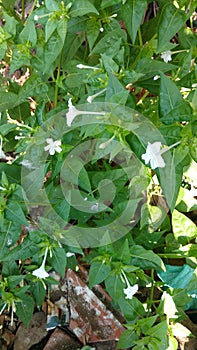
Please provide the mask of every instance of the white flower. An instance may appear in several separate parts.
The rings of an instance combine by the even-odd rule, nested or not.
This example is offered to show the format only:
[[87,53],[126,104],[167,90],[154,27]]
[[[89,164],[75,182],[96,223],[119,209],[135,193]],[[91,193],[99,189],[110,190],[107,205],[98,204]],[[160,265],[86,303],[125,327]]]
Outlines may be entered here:
[[100,95],[107,90],[105,89],[107,88],[104,89],[93,95],[88,96],[87,101],[87,102],[92,103],[92,102],[96,97]]
[[61,146],[60,148],[61,144],[61,140],[52,141],[54,140],[51,138],[47,138],[46,141],[48,144],[48,145],[44,147],[45,152],[46,151],[50,151],[49,152],[50,155],[54,155],[56,153],[54,152],[60,153],[62,150]]
[[171,51],[166,51],[162,53],[161,56],[161,57],[164,61],[166,64],[169,60],[170,61],[173,59],[171,58],[172,52]]
[[2,137],[0,137],[0,159],[2,159],[6,158],[6,156],[2,149]]
[[104,30],[104,28],[102,26],[100,29],[101,34]]
[[124,294],[126,295],[125,299],[132,299],[134,294],[136,294],[136,293],[138,290],[138,284],[136,284],[132,286],[130,285],[128,285],[128,287],[124,289]]
[[152,169],[158,168],[158,167],[162,168],[165,167],[165,163],[161,155],[161,146],[162,146],[161,142],[155,142],[152,144],[148,142],[148,147],[147,145],[146,153],[142,155],[142,159],[146,162],[144,163],[147,164],[150,162],[150,165]]
[[76,67],[80,69],[88,69],[99,70],[100,68],[87,65],[79,64],[78,63]]
[[69,98],[68,103],[68,107],[69,109],[67,113],[66,112],[67,124],[69,126],[71,126],[72,122],[75,118],[77,115],[81,115],[81,111],[77,110],[73,104],[72,105],[72,100],[73,99]]
[[33,275],[39,278],[44,279],[48,277],[50,275],[46,272],[45,267],[46,259],[48,251],[48,246],[45,251],[45,253],[42,264],[41,264],[40,268],[37,269],[32,272],[32,276]]
[[132,299],[134,294],[138,291],[138,284],[136,284],[132,286],[130,284],[128,280],[126,275],[123,270],[121,271],[127,285],[127,288],[123,289],[124,293],[127,296],[124,298],[128,299]]
[[142,158],[145,162],[145,164],[148,164],[150,161],[150,165],[152,169],[161,168],[165,167],[165,163],[161,155],[166,152],[173,147],[179,144],[181,142],[179,141],[172,145],[168,147],[161,149],[162,144],[158,141],[157,141],[152,144],[149,141],[146,149],[146,153],[141,156]]
[[71,252],[67,252],[66,255],[67,259],[68,258],[72,256],[75,256],[75,254]]
[[67,122],[67,126],[69,126],[70,127],[72,123],[76,116],[85,114],[94,115],[94,114],[97,115],[105,115],[105,112],[97,112],[85,111],[81,111],[77,109],[76,108],[72,103],[72,99],[70,98],[68,102],[68,108],[69,108],[67,113],[66,114]]
[[34,15],[34,21],[38,21],[39,18],[38,15]]
[[153,79],[155,81],[159,79],[161,77],[159,75],[155,75]]
[[96,211],[97,213],[98,209],[98,205],[99,205],[97,201],[95,204],[91,205],[90,209],[93,211]]
[[112,136],[112,137],[105,142],[104,142],[99,145],[99,149],[105,149],[111,142],[115,137],[115,135]]

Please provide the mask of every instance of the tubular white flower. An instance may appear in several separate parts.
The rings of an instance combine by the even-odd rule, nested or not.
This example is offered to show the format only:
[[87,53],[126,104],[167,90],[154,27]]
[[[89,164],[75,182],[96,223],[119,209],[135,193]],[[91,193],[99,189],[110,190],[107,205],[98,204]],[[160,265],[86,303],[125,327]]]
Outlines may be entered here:
[[106,88],[93,95],[88,96],[87,101],[87,102],[92,103],[92,102],[96,97],[100,95],[107,90]]
[[71,252],[67,252],[66,255],[67,259],[68,258],[72,256],[75,256],[75,254]]
[[99,70],[100,68],[87,65],[79,64],[78,63],[76,67],[80,69],[86,69]]
[[159,75],[155,75],[153,78],[154,81],[158,80],[160,77]]
[[44,279],[50,276],[49,275],[46,271],[45,268],[46,259],[48,251],[48,246],[45,251],[45,253],[42,264],[41,264],[40,268],[37,269],[32,272],[32,276],[33,275],[39,278]]
[[161,168],[165,167],[165,163],[162,157],[161,156],[161,146],[162,146],[161,142],[155,142],[152,144],[148,142],[148,147],[147,145],[146,153],[142,155],[142,159],[146,162],[144,163],[147,164],[150,162],[150,165],[152,169],[155,169],[159,167]]
[[115,137],[115,135],[113,135],[110,139],[105,142],[104,142],[99,145],[99,149],[105,149]]
[[44,147],[44,150],[49,152],[50,155],[54,155],[56,153],[54,152],[60,153],[62,150],[61,146],[60,148],[61,144],[61,140],[52,141],[54,140],[51,138],[47,138],[46,141],[48,144],[48,145]]
[[136,284],[132,286],[130,284],[126,276],[126,275],[123,270],[121,271],[127,285],[127,288],[123,289],[125,295],[126,295],[125,299],[132,299],[134,294],[136,294],[136,293],[138,290],[138,284]]
[[67,122],[67,126],[69,126],[70,127],[72,123],[76,116],[85,114],[94,115],[105,115],[105,112],[96,112],[86,111],[82,111],[78,110],[75,106],[73,106],[71,97],[68,102],[68,112],[66,114]]
[[161,58],[163,59],[166,64],[167,62],[172,60],[172,56],[171,58],[172,53],[169,49],[168,51],[166,51],[161,54]]
[[166,152],[170,149],[179,144],[180,144],[180,141],[179,141],[172,145],[168,147],[161,149],[162,145],[161,142],[157,141],[152,144],[149,141],[146,149],[146,153],[141,156],[141,157],[145,162],[146,166],[150,161],[150,165],[153,170],[157,168],[161,168],[165,167],[165,163],[164,160],[161,155]]
[[136,284],[132,286],[130,285],[126,288],[124,290],[123,289],[125,296],[126,294],[125,299],[132,299],[135,293],[136,294],[138,290],[138,284]]

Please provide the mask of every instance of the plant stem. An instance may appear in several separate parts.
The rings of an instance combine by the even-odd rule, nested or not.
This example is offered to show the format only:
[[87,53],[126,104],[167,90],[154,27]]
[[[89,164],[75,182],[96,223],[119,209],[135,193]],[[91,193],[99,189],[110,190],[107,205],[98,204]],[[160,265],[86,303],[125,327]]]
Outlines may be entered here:
[[154,269],[151,269],[151,277],[152,283],[151,281],[150,295],[149,299],[147,305],[148,303],[148,313],[151,314],[150,307],[154,304],[153,300],[154,294]]
[[138,30],[138,35],[140,46],[141,47],[143,47],[143,42],[141,32],[140,26]]
[[25,15],[25,0],[22,0],[22,21],[24,21]]
[[57,74],[56,82],[55,87],[54,102],[54,107],[56,107],[58,100],[58,91],[59,87],[60,75],[61,69],[62,55],[62,51],[59,58],[59,60]]

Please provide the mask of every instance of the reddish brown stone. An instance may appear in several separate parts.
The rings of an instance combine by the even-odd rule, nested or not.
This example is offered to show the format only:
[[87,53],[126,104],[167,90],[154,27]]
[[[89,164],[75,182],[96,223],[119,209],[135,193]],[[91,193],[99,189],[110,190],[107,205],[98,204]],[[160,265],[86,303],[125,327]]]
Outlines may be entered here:
[[62,330],[57,328],[56,328],[49,340],[45,346],[43,350],[75,350],[81,348],[81,344],[74,338],[73,338]]
[[87,286],[79,277],[75,272],[68,268],[67,274],[68,292],[69,305],[71,317],[69,327],[77,337],[83,344],[106,341],[114,340],[118,340],[120,336],[124,330],[124,328],[121,324],[115,317],[97,297]]

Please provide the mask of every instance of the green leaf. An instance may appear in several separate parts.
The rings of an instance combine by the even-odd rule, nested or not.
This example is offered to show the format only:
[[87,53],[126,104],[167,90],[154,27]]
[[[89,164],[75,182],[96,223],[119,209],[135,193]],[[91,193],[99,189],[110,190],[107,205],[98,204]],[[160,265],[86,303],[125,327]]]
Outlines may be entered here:
[[3,15],[5,20],[5,23],[3,27],[5,31],[9,33],[13,36],[15,36],[16,32],[16,27],[18,23],[18,22],[14,17],[10,16],[5,12]]
[[16,305],[16,313],[19,318],[25,325],[28,328],[30,324],[32,317],[34,309],[34,303],[33,299],[29,296],[25,294],[20,298],[22,299],[21,302],[17,302]]
[[[24,102],[19,105],[15,106],[15,108],[11,109],[9,109],[9,114],[12,115],[12,119],[18,120],[23,120],[23,121],[27,118],[31,116],[31,111],[29,102]],[[16,125],[12,125],[13,129],[17,127]]]
[[72,3],[71,11],[70,12],[70,16],[73,17],[84,16],[86,14],[90,13],[94,13],[98,15],[99,15],[99,13],[92,3],[90,1],[86,0],[82,0],[78,1],[79,0],[74,0]]
[[147,1],[145,0],[140,0],[140,2],[137,0],[130,0],[125,3],[122,7],[122,16],[129,34],[134,45],[135,42],[138,29],[140,27],[147,5]]
[[88,20],[86,24],[86,32],[89,45],[90,53],[94,45],[96,40],[98,37],[100,33],[100,29],[101,25],[97,20],[96,18],[92,18]]
[[45,42],[47,42],[56,29],[57,27],[57,23],[58,23],[56,19],[54,18],[49,18],[46,24],[45,29]]
[[122,335],[120,337],[118,342],[118,346],[117,349],[123,349],[127,348],[126,349],[130,348],[131,344],[134,344],[137,339],[138,339],[137,335],[133,330],[132,332],[129,328],[128,330],[124,331]]
[[62,44],[63,46],[66,38],[67,30],[67,19],[63,18],[64,19],[59,20],[57,24],[57,32],[62,42]]
[[36,253],[38,249],[37,245],[33,242],[27,237],[23,240],[24,241],[15,247],[6,254],[2,260],[5,261],[12,259],[15,260],[24,260],[31,257]]
[[63,248],[57,247],[56,247],[52,249],[52,257],[50,258],[48,258],[48,260],[51,264],[55,271],[57,272],[63,277],[65,276],[65,272],[67,261],[66,254]]
[[120,298],[118,301],[121,311],[128,322],[135,321],[139,318],[140,318],[145,314],[145,310],[142,303],[135,297],[134,297],[131,299],[125,300],[125,298]]
[[188,217],[176,210],[174,210],[172,214],[172,221],[173,233],[176,240],[183,245],[189,243],[192,239],[197,237],[197,228],[193,221],[188,218]]
[[49,12],[53,12],[54,10],[54,12],[59,10],[59,7],[57,1],[53,0],[45,0],[45,5],[47,9]]
[[101,4],[101,8],[103,9],[107,7],[119,4],[121,1],[122,0],[102,0]]
[[11,275],[13,276],[8,276],[7,279],[8,283],[8,287],[11,289],[15,288],[16,286],[20,284],[20,283],[25,277],[26,276],[18,275]]
[[108,102],[115,103],[123,104],[123,106],[126,102],[129,94],[129,91],[125,91],[125,89],[116,77],[111,73],[109,73],[109,76],[107,89],[106,96],[105,100]]
[[126,34],[122,29],[118,28],[107,33],[96,45],[93,49],[91,53],[91,55],[95,54],[99,54],[104,53],[112,57],[116,56],[116,53],[117,55],[119,51],[122,43],[126,41]]
[[157,51],[160,52],[165,51],[165,46],[180,29],[186,21],[187,19],[187,14],[184,12],[176,8],[173,4],[168,2],[162,9],[162,10],[159,21],[158,32],[158,42]]
[[107,278],[111,270],[110,266],[105,264],[105,261],[99,262],[96,261],[92,263],[89,272],[89,287],[92,288],[93,286],[102,282]]
[[35,24],[33,20],[28,20],[23,30],[20,32],[19,39],[20,42],[25,44],[25,42],[31,42],[32,46],[35,46],[37,42],[37,35],[35,27]]
[[193,112],[191,107],[189,103],[186,101],[184,100],[175,107],[167,114],[159,119],[165,124],[166,124],[170,125],[176,122],[189,121],[191,117]]
[[6,109],[13,108],[17,103],[17,98],[18,98],[17,94],[15,94],[11,92],[0,91],[0,112],[2,112],[6,110]]
[[1,61],[4,57],[7,50],[7,43],[6,42],[2,42],[0,48],[0,59]]
[[135,266],[139,266],[139,267],[147,269],[158,269],[165,270],[165,267],[162,261],[159,256],[156,255],[153,251],[144,249],[143,247],[137,245],[133,245],[130,249],[131,259],[131,264]]
[[114,301],[114,302],[118,302],[120,298],[124,296],[123,290],[125,287],[125,282],[124,284],[121,278],[120,279],[120,274],[116,273],[113,273],[107,277],[105,281],[105,286],[107,291],[110,295]]
[[151,328],[156,321],[158,317],[158,315],[153,316],[144,318],[143,318],[138,321],[138,325],[139,325],[143,334],[146,334],[147,330]]
[[5,213],[5,217],[9,220],[17,223],[22,224],[26,226],[28,226],[28,223],[26,219],[22,209],[18,202],[11,200],[10,199],[7,203]]
[[148,329],[146,333],[146,335],[150,335],[160,340],[164,343],[167,341],[167,333],[168,327],[166,319],[165,321],[160,322],[156,325],[151,328]]
[[32,294],[35,300],[37,306],[40,307],[41,307],[43,302],[46,295],[46,289],[41,281],[37,280],[36,282],[31,284],[30,291]]
[[63,46],[62,43],[62,41],[59,35],[55,32],[49,39],[45,46],[44,51],[44,72],[42,73],[47,73],[53,64],[55,62],[61,51]]
[[160,118],[161,117],[165,118],[168,113],[170,112],[181,103],[183,102],[183,99],[179,90],[175,83],[168,77],[166,76],[162,73],[160,73],[160,86],[159,105]]

